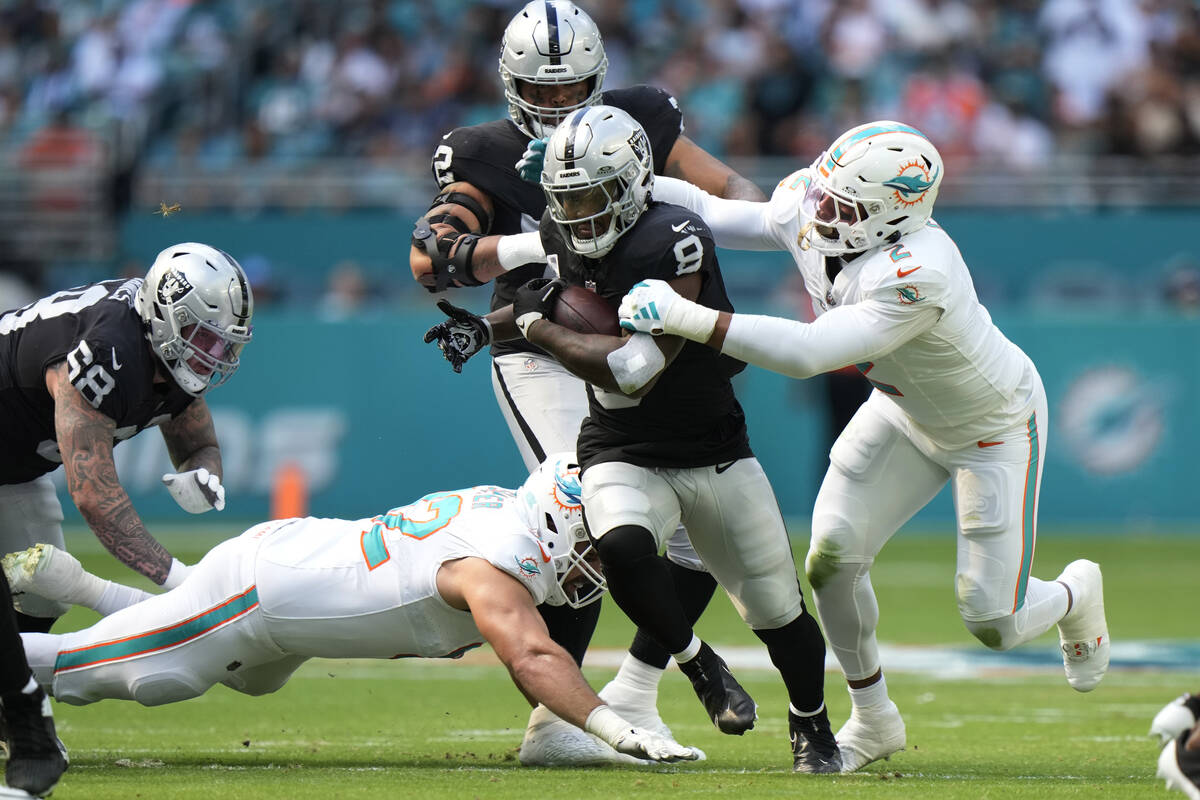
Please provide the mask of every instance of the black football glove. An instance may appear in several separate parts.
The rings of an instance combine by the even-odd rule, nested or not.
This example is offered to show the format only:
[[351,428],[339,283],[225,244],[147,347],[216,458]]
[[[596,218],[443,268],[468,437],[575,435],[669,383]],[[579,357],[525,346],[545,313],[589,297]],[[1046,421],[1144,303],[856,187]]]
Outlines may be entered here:
[[491,327],[487,320],[464,309],[455,306],[443,298],[437,302],[437,307],[450,318],[430,328],[424,335],[424,343],[430,343],[436,341],[444,356],[456,373],[461,373],[462,367],[470,357],[491,344]]
[[513,304],[513,320],[523,336],[526,336],[527,328],[535,321],[549,317],[558,294],[567,284],[561,279],[550,279],[542,277],[530,280],[516,291]]

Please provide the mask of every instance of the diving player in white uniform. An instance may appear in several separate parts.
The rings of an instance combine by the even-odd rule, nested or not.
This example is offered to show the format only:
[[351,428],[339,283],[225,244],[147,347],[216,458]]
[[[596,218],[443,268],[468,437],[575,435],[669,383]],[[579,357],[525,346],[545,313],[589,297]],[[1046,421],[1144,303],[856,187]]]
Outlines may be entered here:
[[1038,493],[1045,455],[1048,401],[1033,361],[998,330],[977,297],[967,268],[953,240],[929,217],[944,172],[940,155],[923,133],[900,123],[881,120],[843,133],[811,166],[785,177],[766,204],[721,200],[680,181],[658,180],[654,199],[686,205],[707,220],[720,247],[790,251],[802,273],[818,316],[814,323],[712,310],[680,297],[663,281],[647,281],[632,289],[621,304],[621,324],[629,330],[684,336],[737,359],[801,379],[854,363],[875,389],[830,450],[830,465],[815,503],[806,567],[823,627],[850,686],[853,714],[836,736],[847,773],[903,748],[906,730],[898,710],[887,694],[876,642],[878,608],[869,577],[870,565],[889,538],[948,483],[952,485],[959,537],[955,587],[960,614],[969,631],[991,649],[1008,650],[1058,625],[1068,683],[1079,692],[1094,690],[1108,667],[1109,650],[1099,566],[1083,559],[1070,563],[1054,582],[1032,578]]
[[[633,727],[600,701],[569,654],[550,639],[535,606],[543,602],[581,607],[599,598],[607,588],[583,526],[578,467],[566,453],[550,457],[517,491],[488,486],[430,494],[413,503],[366,520],[292,519],[262,523],[212,549],[178,588],[117,611],[84,630],[60,635],[25,633],[23,640],[36,679],[60,701],[80,705],[108,698],[135,700],[149,706],[197,697],[218,682],[252,696],[277,691],[307,658],[345,658],[456,657],[488,641],[525,696],[608,743],[631,762],[694,760],[699,752]],[[41,546],[5,558],[5,570],[18,584],[31,583],[64,599],[92,577],[66,552]]]

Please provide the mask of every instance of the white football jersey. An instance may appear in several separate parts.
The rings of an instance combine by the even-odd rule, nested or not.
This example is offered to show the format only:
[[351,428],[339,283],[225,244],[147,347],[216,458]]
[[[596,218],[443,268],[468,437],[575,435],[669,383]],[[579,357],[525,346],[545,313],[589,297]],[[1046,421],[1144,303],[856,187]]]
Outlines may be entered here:
[[[665,179],[656,182],[655,198],[683,204],[705,217],[719,245],[750,249],[778,249],[790,251],[801,272],[819,320],[813,324],[758,329],[788,339],[771,345],[803,352],[808,375],[856,364],[876,389],[888,397],[940,446],[954,448],[971,444],[1029,417],[1037,373],[1030,359],[1000,332],[978,299],[968,270],[953,240],[934,222],[891,245],[871,250],[844,264],[831,282],[826,270],[826,258],[814,249],[801,249],[801,231],[806,222],[799,209],[810,179],[806,168],[783,178],[766,205],[721,199]],[[731,325],[728,343],[738,329]],[[738,355],[727,343],[725,352]]]
[[434,494],[376,517],[357,521],[305,518],[267,530],[257,555],[255,577],[262,614],[273,642],[288,653],[313,657],[354,658],[455,657],[484,642],[470,613],[450,607],[437,592],[436,575],[443,562],[464,557],[480,557],[519,580],[529,591],[536,605],[543,602],[556,583],[553,565],[518,509],[514,491],[489,485]]

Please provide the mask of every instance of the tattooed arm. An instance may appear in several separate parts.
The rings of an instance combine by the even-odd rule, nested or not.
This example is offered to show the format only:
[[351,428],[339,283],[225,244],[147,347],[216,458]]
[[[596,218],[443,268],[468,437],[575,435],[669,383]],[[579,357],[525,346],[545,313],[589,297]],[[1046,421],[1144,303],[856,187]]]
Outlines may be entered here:
[[51,367],[45,372],[46,385],[55,404],[55,427],[70,494],[81,514],[101,543],[123,563],[160,585],[165,581],[172,564],[172,555],[150,535],[118,478],[113,457],[114,421],[92,407],[67,379],[68,365],[64,362]]
[[210,412],[204,399],[199,397],[188,405],[181,414],[159,426],[173,464],[179,473],[203,467],[219,477],[223,476],[220,450]]

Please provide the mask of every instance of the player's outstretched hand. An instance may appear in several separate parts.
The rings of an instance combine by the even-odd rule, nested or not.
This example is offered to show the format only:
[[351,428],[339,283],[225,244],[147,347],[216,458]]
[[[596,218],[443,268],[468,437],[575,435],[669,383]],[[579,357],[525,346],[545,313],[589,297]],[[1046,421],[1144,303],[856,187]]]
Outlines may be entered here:
[[522,157],[514,166],[522,180],[536,184],[540,183],[540,180],[548,138],[544,138],[531,140]]
[[666,323],[672,308],[679,302],[684,301],[667,282],[655,279],[647,279],[634,285],[622,300],[618,313],[621,327],[634,332],[642,332],[657,335],[674,332],[669,330]]
[[219,477],[202,467],[181,473],[168,473],[162,476],[162,481],[179,506],[189,513],[198,514],[214,509],[221,511],[225,506],[225,491]]
[[617,736],[612,744],[617,751],[627,755],[659,762],[695,761],[700,757],[701,752],[695,748],[684,746],[673,740],[638,728],[630,728],[625,732]]
[[461,373],[463,364],[472,356],[491,343],[491,327],[487,320],[464,309],[453,305],[448,300],[438,300],[437,307],[450,318],[430,328],[424,335],[424,343],[436,342],[444,356],[456,373]]

